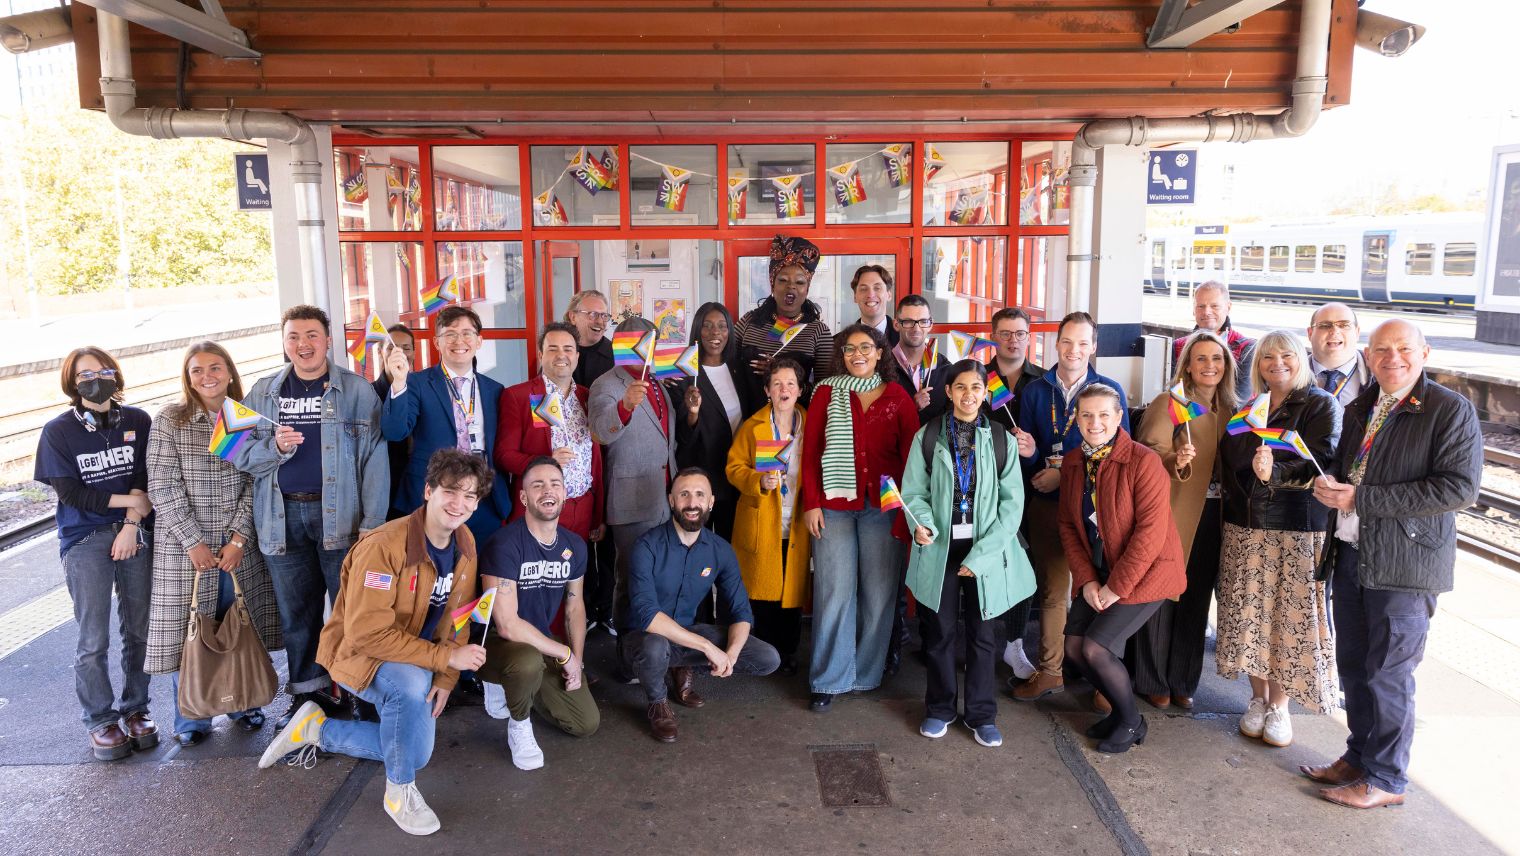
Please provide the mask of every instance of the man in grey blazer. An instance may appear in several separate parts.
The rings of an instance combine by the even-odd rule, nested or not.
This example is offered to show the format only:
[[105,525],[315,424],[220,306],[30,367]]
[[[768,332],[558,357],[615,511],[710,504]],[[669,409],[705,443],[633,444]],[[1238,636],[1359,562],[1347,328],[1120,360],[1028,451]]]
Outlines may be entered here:
[[[607,502],[605,519],[617,549],[614,616],[625,615],[628,605],[628,558],[636,541],[646,532],[668,520],[671,515],[666,497],[669,478],[675,471],[675,437],[672,401],[653,377],[640,381],[640,368],[618,366],[605,373],[591,385],[588,401],[592,439],[605,446],[604,472]],[[617,331],[653,331],[653,323],[636,315],[622,322]]]

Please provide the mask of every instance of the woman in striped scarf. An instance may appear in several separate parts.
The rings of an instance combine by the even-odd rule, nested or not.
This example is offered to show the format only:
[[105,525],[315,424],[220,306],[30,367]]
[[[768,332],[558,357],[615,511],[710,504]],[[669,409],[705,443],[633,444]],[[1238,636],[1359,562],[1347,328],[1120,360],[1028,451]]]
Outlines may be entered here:
[[843,371],[818,383],[804,430],[805,463],[802,478],[804,518],[814,544],[813,644],[810,674],[812,710],[827,711],[835,695],[878,688],[882,678],[902,565],[906,529],[895,514],[880,509],[882,477],[889,476],[898,484],[919,423],[915,402],[895,380],[896,367],[882,334],[873,327],[857,324],[846,328],[836,340],[831,361]]

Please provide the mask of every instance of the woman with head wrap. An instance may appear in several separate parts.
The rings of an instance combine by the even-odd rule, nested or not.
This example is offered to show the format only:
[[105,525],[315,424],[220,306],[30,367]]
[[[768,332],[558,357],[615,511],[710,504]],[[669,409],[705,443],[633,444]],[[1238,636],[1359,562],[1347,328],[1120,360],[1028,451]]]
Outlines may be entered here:
[[[811,280],[821,258],[818,248],[806,239],[776,235],[771,244],[769,270],[771,294],[755,308],[744,314],[735,326],[733,336],[739,346],[733,373],[743,384],[741,388],[746,415],[751,414],[765,404],[764,377],[771,358],[784,347],[786,355],[798,361],[804,371],[804,402],[813,381],[829,376],[833,334],[821,317],[819,307],[807,298]],[[797,325],[803,325],[797,333],[790,329]]]

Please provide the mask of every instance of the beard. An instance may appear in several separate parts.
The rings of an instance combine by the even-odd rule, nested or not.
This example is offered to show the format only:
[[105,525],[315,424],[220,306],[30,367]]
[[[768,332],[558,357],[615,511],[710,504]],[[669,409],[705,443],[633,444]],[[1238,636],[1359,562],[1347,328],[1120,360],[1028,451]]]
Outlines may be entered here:
[[674,515],[677,525],[686,532],[696,532],[705,527],[712,509],[702,509],[695,521],[687,519],[685,512],[692,509],[688,508],[674,509]]
[[530,516],[537,521],[547,523],[556,521],[560,518],[564,503],[562,501],[555,506],[552,513],[547,512],[537,503],[531,503],[526,506],[526,514]]

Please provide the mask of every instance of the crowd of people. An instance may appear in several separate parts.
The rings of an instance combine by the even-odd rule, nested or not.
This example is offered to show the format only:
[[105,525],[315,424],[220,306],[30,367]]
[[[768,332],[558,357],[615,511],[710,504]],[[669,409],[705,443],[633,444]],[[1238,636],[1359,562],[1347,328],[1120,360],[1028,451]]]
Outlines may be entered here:
[[[1402,803],[1413,725],[1413,677],[1437,594],[1452,588],[1454,512],[1477,498],[1482,444],[1473,406],[1423,373],[1429,349],[1416,325],[1397,319],[1378,326],[1363,351],[1355,312],[1340,303],[1317,308],[1304,332],[1274,331],[1253,342],[1230,327],[1227,289],[1211,282],[1194,290],[1196,330],[1176,342],[1174,385],[1201,414],[1178,423],[1171,391],[1150,402],[1133,433],[1121,384],[1093,370],[1099,325],[1083,311],[1060,320],[1049,369],[1031,361],[1031,316],[1012,306],[991,317],[992,357],[951,362],[928,347],[934,316],[922,295],[897,299],[889,270],[862,266],[852,283],[861,319],[835,334],[807,294],[820,251],[804,239],[777,237],[770,250],[771,295],[736,320],[717,302],[698,308],[689,328],[701,362],[697,378],[666,384],[614,358],[607,298],[585,290],[537,337],[537,377],[507,388],[475,370],[482,321],[466,306],[445,307],[431,324],[437,364],[414,371],[412,330],[394,327],[374,382],[332,361],[332,327],[321,309],[295,305],[281,319],[287,365],[246,390],[228,351],[209,341],[186,351],[182,399],[153,417],[123,403],[127,380],[115,358],[97,347],[77,348],[63,363],[60,382],[71,406],[44,428],[35,473],[57,490],[59,546],[79,628],[75,686],[95,757],[119,759],[160,739],[148,709],[149,674],[180,675],[192,612],[218,619],[239,604],[266,650],[285,649],[292,701],[259,765],[311,761],[318,749],[385,763],[385,811],[409,834],[440,828],[415,782],[432,753],[435,721],[461,683],[479,687],[519,769],[544,766],[532,719],[582,738],[599,728],[595,678],[640,685],[651,735],[666,743],[679,736],[673,705],[703,707],[696,677],[806,672],[812,711],[828,712],[839,695],[871,692],[897,671],[915,619],[927,668],[922,736],[939,739],[959,720],[981,746],[999,747],[997,661],[1010,667],[1009,695],[1024,703],[1065,691],[1068,676],[1087,681],[1099,719],[1086,730],[1100,752],[1122,753],[1147,737],[1140,706],[1191,709],[1204,667],[1209,606],[1217,600],[1216,671],[1251,682],[1240,734],[1279,747],[1292,743],[1289,700],[1317,713],[1334,708],[1343,690],[1350,734],[1340,759],[1303,770],[1330,800],[1357,808]],[[211,451],[227,401],[243,403],[258,419],[224,455]],[[615,667],[596,677],[585,669],[586,636],[599,626],[616,638]],[[117,695],[106,667],[112,592],[117,595],[124,684]],[[1251,404],[1265,408],[1263,431],[1294,432],[1302,452],[1234,427]],[[192,747],[212,725],[175,707],[174,739]],[[266,717],[259,707],[227,713],[242,729],[259,730]],[[649,333],[654,325],[633,315],[616,329]],[[491,603],[481,627],[458,619]],[[1040,632],[1025,650],[1030,616]]]

